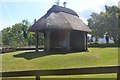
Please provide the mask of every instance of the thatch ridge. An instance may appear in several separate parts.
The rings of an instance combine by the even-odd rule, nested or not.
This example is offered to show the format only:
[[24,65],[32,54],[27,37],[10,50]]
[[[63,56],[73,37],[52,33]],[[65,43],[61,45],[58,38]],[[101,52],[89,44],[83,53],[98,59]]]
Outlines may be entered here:
[[77,16],[78,16],[76,12],[68,8],[67,8],[60,6],[54,5],[46,12],[49,13],[53,13],[51,12],[57,13],[62,12],[70,14]]

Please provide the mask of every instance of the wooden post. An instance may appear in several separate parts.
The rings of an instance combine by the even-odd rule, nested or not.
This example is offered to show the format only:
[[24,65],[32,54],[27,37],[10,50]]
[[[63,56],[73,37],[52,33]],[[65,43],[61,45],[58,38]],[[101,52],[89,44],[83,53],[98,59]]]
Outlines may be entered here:
[[87,39],[88,41],[87,37],[87,34],[85,34],[86,42],[86,51],[88,51],[88,46]]
[[34,33],[36,34],[36,50],[34,51],[38,52],[38,45],[39,37],[37,36],[39,36],[38,32]]
[[120,80],[120,67],[118,66],[117,78],[117,80]]
[[67,45],[66,48],[67,46],[67,51],[70,51],[70,31],[68,31],[67,34]]
[[50,51],[50,33],[52,32],[48,31],[45,33],[45,46],[44,44],[45,48],[45,51]]
[[36,76],[36,80],[40,80],[40,76]]
[[46,31],[44,34],[44,51],[46,51],[46,45],[47,47],[46,42]]
[[117,80],[120,80],[119,73],[118,71],[117,76]]

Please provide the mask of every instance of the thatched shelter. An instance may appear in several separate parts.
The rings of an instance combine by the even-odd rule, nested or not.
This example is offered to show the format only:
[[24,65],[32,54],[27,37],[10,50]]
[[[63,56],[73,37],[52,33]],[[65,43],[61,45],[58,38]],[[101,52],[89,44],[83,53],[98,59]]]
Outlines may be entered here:
[[[29,31],[35,32],[36,34],[40,32],[44,33],[44,36],[45,40],[44,45],[45,51],[52,51],[56,50],[60,51],[58,50],[67,51],[83,51],[87,50],[87,33],[90,33],[91,31],[87,26],[79,17],[73,10],[63,7],[55,5],[53,5],[52,8],[50,8],[44,16],[43,16],[38,20],[30,27]],[[38,43],[36,43],[36,51],[38,51]]]

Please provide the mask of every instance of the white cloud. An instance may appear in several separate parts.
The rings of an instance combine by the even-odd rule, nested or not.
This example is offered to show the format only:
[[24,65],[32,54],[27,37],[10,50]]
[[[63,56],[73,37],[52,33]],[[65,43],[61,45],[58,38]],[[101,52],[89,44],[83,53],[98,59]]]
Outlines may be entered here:
[[[114,5],[118,5],[119,0],[85,0],[81,2],[79,0],[78,4],[77,2],[75,6],[76,6],[75,10],[80,16],[80,17],[83,21],[84,22],[87,24],[88,22],[87,23],[88,15],[87,18],[84,16],[82,16],[82,14],[89,15],[93,12],[100,13],[98,12],[104,11],[104,6],[106,5],[110,6]],[[86,12],[88,13],[83,13]]]
[[95,12],[99,12],[102,11],[102,8],[100,8],[106,5],[117,5],[119,1],[120,0],[98,0],[100,1],[96,0],[91,0],[87,1],[89,0],[84,0],[84,2],[81,2],[79,8],[79,12],[81,12],[85,10],[90,10],[88,9],[95,11]]

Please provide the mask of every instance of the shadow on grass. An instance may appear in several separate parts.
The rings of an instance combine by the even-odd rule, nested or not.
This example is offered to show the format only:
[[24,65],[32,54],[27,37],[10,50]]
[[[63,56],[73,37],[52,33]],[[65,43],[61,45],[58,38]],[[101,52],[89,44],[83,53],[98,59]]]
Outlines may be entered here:
[[13,55],[13,57],[24,58],[28,60],[29,60],[40,57],[51,55],[63,54],[67,54],[67,52],[58,52],[60,53],[56,52],[48,52],[42,51],[36,52],[32,51],[34,52],[25,52],[15,55]]
[[47,52],[45,51],[41,51],[37,52],[33,51],[29,52],[31,51],[27,52],[25,52],[15,55],[13,55],[13,57],[24,58],[28,60],[30,60],[35,58],[42,57],[50,55],[62,55],[74,53],[74,54],[78,52],[89,52],[89,50],[85,51],[58,51],[60,52],[56,51]]

